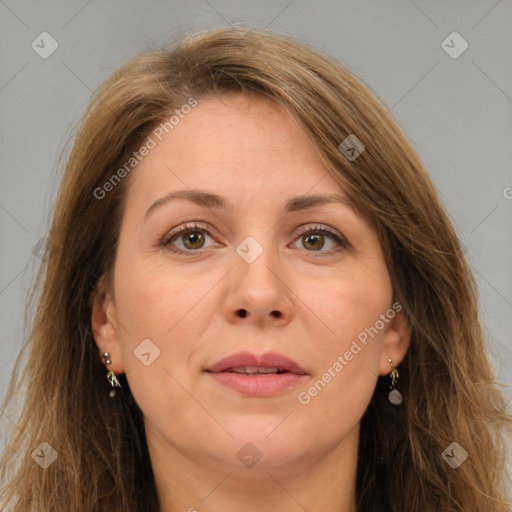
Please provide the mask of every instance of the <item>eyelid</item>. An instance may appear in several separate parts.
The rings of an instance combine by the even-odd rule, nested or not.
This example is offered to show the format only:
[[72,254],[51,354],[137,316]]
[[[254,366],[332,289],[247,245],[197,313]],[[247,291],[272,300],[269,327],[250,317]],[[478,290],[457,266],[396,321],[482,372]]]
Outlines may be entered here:
[[183,224],[172,230],[166,234],[163,238],[161,242],[162,246],[168,244],[173,237],[179,234],[186,233],[184,232],[196,230],[195,229],[204,231],[210,236],[212,236],[209,228],[208,224],[200,222],[195,221]]
[[320,224],[308,224],[298,228],[296,231],[298,237],[303,235],[309,232],[322,232],[327,233],[338,239],[339,241],[344,243],[348,246],[348,242],[342,234],[333,229],[326,225]]

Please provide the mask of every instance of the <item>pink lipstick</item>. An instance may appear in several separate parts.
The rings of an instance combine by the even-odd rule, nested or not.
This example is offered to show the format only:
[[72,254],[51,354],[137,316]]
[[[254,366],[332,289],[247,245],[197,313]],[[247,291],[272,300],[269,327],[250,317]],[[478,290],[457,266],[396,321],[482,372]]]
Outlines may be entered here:
[[303,383],[308,374],[298,363],[283,355],[276,353],[267,353],[260,356],[246,352],[241,352],[226,357],[205,370],[217,383],[243,394],[254,397],[269,397],[289,390]]

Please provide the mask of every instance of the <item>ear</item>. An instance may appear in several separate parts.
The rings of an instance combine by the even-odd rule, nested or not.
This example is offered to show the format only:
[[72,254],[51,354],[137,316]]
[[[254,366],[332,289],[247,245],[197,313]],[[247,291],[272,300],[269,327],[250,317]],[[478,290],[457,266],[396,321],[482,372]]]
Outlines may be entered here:
[[394,317],[389,322],[384,333],[384,337],[379,367],[379,374],[382,376],[389,374],[392,369],[388,360],[390,358],[395,369],[403,360],[410,346],[411,334],[410,327],[402,310],[402,306],[395,301],[392,308],[396,313]]
[[105,281],[105,275],[98,282],[94,290],[91,295],[91,307],[92,311],[91,318],[91,324],[93,336],[99,351],[100,359],[104,363],[103,353],[108,352],[110,356],[112,362],[108,367],[109,370],[113,370],[116,374],[124,373],[124,366],[121,357],[121,353],[118,336],[118,326],[114,301],[110,293],[106,290]]

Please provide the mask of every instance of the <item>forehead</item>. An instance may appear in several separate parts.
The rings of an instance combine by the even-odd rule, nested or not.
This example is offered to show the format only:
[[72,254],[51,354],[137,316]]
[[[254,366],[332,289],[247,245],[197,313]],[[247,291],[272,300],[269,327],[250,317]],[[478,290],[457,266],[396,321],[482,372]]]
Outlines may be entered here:
[[328,173],[314,147],[282,107],[270,99],[257,96],[249,96],[239,93],[230,93],[225,95],[205,98],[166,133],[160,134],[160,139],[150,132],[155,146],[138,164],[133,177],[135,183],[131,190],[136,193],[156,189],[160,192],[189,188],[206,188],[220,193],[236,186],[239,193],[252,194],[287,191],[289,195],[332,192],[341,188]]
[[310,143],[283,108],[269,99],[255,96],[248,97],[239,93],[232,93],[225,96],[207,98],[202,100],[196,108],[183,118],[173,130],[164,135],[157,151],[163,155],[172,156],[174,160],[179,160],[190,164],[207,160],[223,159],[227,161],[235,160],[247,167],[272,158],[282,160],[296,160],[307,158],[308,163],[317,163],[318,157]]

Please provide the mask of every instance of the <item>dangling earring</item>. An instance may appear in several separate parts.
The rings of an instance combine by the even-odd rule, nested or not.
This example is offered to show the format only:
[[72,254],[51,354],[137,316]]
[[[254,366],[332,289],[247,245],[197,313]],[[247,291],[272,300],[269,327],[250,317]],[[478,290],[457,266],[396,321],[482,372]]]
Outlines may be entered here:
[[399,376],[398,370],[395,368],[393,368],[392,360],[388,358],[388,360],[392,368],[392,370],[389,375],[392,381],[388,395],[388,400],[394,405],[400,405],[403,401],[403,397],[400,391],[395,388],[395,384]]
[[[113,389],[110,391],[109,396],[113,399],[116,395],[116,391],[115,387],[121,387],[116,375],[112,370],[109,370],[107,374],[107,379],[110,383]],[[105,367],[111,364],[110,355],[107,351],[103,355]]]

